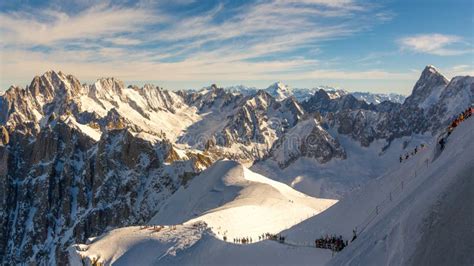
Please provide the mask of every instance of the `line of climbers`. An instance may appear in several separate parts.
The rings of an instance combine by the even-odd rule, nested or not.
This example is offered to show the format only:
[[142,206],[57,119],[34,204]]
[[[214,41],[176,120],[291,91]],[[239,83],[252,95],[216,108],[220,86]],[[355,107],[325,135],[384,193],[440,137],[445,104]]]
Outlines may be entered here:
[[446,137],[443,137],[439,140],[440,150],[443,150],[445,146],[447,138],[448,138],[453,131],[459,124],[463,122],[467,119],[471,117],[473,112],[474,112],[474,108],[472,106],[470,107],[469,107],[464,111],[454,118],[453,120],[447,129],[447,133]]
[[[283,236],[269,233],[265,233],[263,234],[258,236],[258,240],[261,241],[266,239],[281,242],[279,243],[284,243],[285,241],[285,237]],[[253,239],[250,237],[243,237],[241,238],[234,238],[233,241],[235,243],[244,244],[248,244],[253,242]],[[228,240],[227,239],[224,235],[224,241]]]
[[142,225],[138,228],[140,228],[140,230],[147,229],[149,229],[156,232],[160,232],[164,227],[165,229],[165,226],[159,225]]
[[266,233],[259,236],[259,240],[270,239],[270,240],[279,241],[280,243],[284,243],[285,241],[285,237],[281,235],[279,235],[268,233]]
[[[253,242],[253,241],[251,237],[244,237],[242,238],[235,238],[233,239],[234,243],[244,244],[248,244]],[[226,241],[226,239],[223,240]]]
[[170,230],[172,231],[177,229],[177,226],[175,225],[166,226],[162,225],[140,225],[139,228],[140,230],[147,229],[151,230],[155,232],[159,232],[166,227]]
[[413,156],[418,153],[418,151],[425,149],[428,146],[425,144],[420,144],[420,147],[416,146],[412,152],[410,153],[406,153],[405,156],[401,155],[400,155],[399,159],[401,164],[403,161],[404,160],[408,160],[410,157],[410,155]]
[[329,249],[333,251],[338,252],[345,248],[348,244],[348,240],[344,241],[342,237],[343,236],[336,237],[338,236],[334,235],[330,237],[327,235],[325,236],[315,240],[315,247],[318,248],[325,249]]

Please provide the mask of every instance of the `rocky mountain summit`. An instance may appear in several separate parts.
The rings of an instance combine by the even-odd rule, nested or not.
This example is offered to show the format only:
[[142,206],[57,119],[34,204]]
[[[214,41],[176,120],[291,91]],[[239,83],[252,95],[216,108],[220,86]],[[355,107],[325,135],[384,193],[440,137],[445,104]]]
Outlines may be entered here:
[[419,108],[426,109],[437,103],[439,99],[440,95],[448,84],[449,80],[436,70],[437,69],[430,65],[425,68],[422,73],[419,79],[415,85],[413,89],[412,94],[405,100],[404,105],[405,107],[414,108]]

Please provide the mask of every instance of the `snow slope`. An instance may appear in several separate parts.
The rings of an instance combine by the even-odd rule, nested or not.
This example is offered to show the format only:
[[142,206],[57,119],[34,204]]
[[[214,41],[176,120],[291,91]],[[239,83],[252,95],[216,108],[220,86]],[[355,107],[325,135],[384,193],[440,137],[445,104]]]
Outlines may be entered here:
[[255,244],[245,245],[235,244],[216,239],[212,233],[204,228],[205,224],[198,223],[189,225],[166,226],[160,229],[151,227],[128,227],[114,230],[92,241],[89,245],[76,245],[69,248],[71,266],[82,265],[90,265],[97,260],[105,265],[231,265],[323,265],[330,260],[331,254],[330,250],[317,249],[310,247],[297,247],[286,245],[282,245],[274,241],[266,240]]
[[473,174],[474,169],[473,158],[474,145],[472,141],[474,129],[474,119],[471,118],[459,126],[449,138],[445,150],[440,153],[437,147],[432,146],[427,152],[418,153],[415,157],[382,176],[368,183],[366,187],[352,193],[322,214],[307,220],[284,232],[290,241],[309,242],[322,235],[329,234],[341,235],[346,239],[352,239],[352,231],[355,227],[359,233],[358,239],[351,244],[329,263],[333,265],[472,265],[474,261],[472,251],[474,247],[473,188]]
[[[99,261],[105,264],[132,265],[151,265],[159,261],[161,257],[164,257],[168,255],[175,256],[177,251],[188,247],[194,244],[201,238],[203,233],[206,229],[205,224],[196,223],[191,225],[183,226],[147,227],[135,226],[116,229],[109,232],[98,238],[92,239],[92,245],[79,245],[71,247],[69,250],[71,257],[70,263],[73,265],[83,265],[81,256],[85,258],[84,261],[92,265],[94,261]],[[80,257],[76,250],[81,250]]]
[[183,223],[188,224],[197,221],[205,221],[217,236],[222,239],[225,234],[230,239],[241,237],[252,237],[255,242],[261,234],[266,232],[277,233],[307,218],[323,211],[336,202],[335,200],[323,199],[316,199],[294,190],[290,187],[262,176],[251,171],[234,161],[218,161],[211,167],[193,180],[187,188],[180,188],[161,209],[155,217],[151,220],[149,224],[174,224]]

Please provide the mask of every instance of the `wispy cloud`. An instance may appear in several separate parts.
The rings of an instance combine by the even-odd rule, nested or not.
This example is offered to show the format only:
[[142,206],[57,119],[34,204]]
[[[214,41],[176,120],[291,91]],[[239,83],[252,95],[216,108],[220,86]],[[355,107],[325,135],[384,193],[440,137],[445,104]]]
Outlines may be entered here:
[[6,45],[26,45],[30,46],[39,45],[44,45],[51,46],[81,39],[86,39],[95,40],[121,33],[129,33],[142,30],[142,27],[163,18],[145,9],[114,7],[101,4],[90,7],[78,14],[72,16],[60,11],[50,9],[32,13],[21,12],[5,13],[0,13],[0,29],[3,34],[2,43]]
[[[0,12],[0,44],[3,48],[0,52],[0,79],[28,78],[32,75],[54,68],[75,74],[84,79],[92,79],[106,74],[129,80],[232,80],[269,79],[339,78],[354,79],[372,77],[393,77],[404,78],[399,75],[376,70],[347,72],[343,70],[323,69],[326,65],[316,58],[291,52],[300,49],[317,51],[322,42],[354,35],[390,18],[382,13],[374,20],[367,15],[375,9],[373,5],[362,4],[352,0],[272,0],[233,6],[220,3],[190,15],[176,16],[168,14],[161,4],[150,1],[143,1],[135,5],[96,4],[87,0],[79,2],[87,7],[74,14],[54,9],[43,9],[38,11]],[[193,5],[195,1],[183,0],[180,4]]]
[[[422,53],[444,56],[460,55],[462,54],[471,53],[474,51],[472,47],[470,47],[464,42],[462,37],[454,35],[448,35],[440,34],[434,33],[436,34],[423,34],[405,37],[400,39],[399,42],[402,49]],[[461,48],[457,47],[453,47],[456,45],[461,45]]]
[[472,65],[460,64],[462,65],[455,65],[447,69],[446,70],[446,74],[448,77],[461,76],[465,76],[467,75],[474,76],[474,66]]

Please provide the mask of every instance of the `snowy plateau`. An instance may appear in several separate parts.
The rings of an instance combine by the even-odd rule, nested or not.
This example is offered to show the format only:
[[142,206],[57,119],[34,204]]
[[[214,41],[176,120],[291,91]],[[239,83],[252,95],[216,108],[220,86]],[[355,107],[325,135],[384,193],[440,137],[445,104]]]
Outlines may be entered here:
[[91,84],[84,84],[72,75],[51,71],[35,77],[27,87],[12,86],[0,97],[0,264],[5,265],[474,265],[474,118],[469,115],[474,106],[474,76],[457,76],[449,80],[433,66],[427,66],[422,72],[410,95],[355,93],[323,86],[307,89],[297,89],[278,82],[264,89],[239,86],[224,88],[213,85],[197,90],[168,90],[149,84],[142,86],[127,85],[115,78],[102,78]]

